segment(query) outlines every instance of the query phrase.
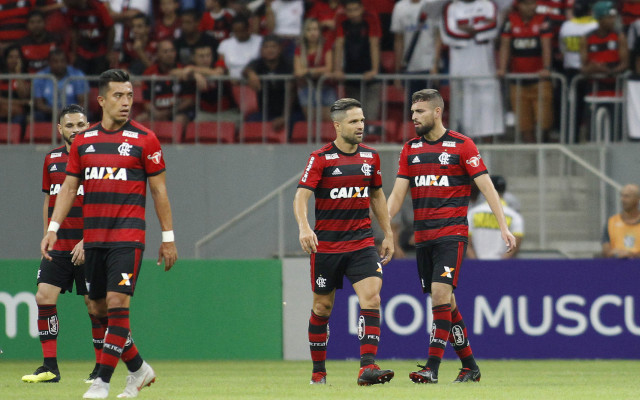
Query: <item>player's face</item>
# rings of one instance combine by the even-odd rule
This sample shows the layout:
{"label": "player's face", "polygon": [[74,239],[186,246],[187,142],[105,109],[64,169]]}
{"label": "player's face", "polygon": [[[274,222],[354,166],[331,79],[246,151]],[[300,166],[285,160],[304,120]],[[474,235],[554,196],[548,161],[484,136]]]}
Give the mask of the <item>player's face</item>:
{"label": "player's face", "polygon": [[422,136],[427,134],[434,128],[435,124],[436,109],[440,108],[433,108],[429,102],[423,101],[419,101],[412,104],[411,110],[412,114],[412,119],[418,136]]}
{"label": "player's face", "polygon": [[98,96],[99,105],[103,108],[103,118],[106,117],[118,124],[122,124],[128,120],[133,103],[133,91],[131,82],[109,82],[109,88],[104,96]]}
{"label": "player's face", "polygon": [[73,113],[69,114],[65,114],[59,122],[58,126],[58,130],[61,135],[63,139],[67,144],[71,145],[75,138],[77,134],[85,130],[88,126],[87,118],[84,114],[80,113]]}
{"label": "player's face", "polygon": [[364,116],[362,108],[355,107],[346,111],[345,116],[342,120],[334,123],[337,124],[337,132],[341,139],[348,144],[352,145],[356,145],[362,142],[364,131]]}

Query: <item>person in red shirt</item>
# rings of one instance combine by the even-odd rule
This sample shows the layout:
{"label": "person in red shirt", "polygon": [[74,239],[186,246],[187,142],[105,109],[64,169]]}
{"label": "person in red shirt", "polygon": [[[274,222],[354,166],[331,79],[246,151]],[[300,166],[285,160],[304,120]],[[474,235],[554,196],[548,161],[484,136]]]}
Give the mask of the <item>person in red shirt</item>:
{"label": "person in red shirt", "polygon": [[27,18],[30,12],[34,9],[36,0],[0,0],[0,51],[3,51],[7,46],[24,37],[28,34],[26,27]]}
{"label": "person in red shirt", "polygon": [[[360,386],[384,383],[392,379],[395,373],[390,370],[381,370],[375,362],[380,336],[380,295],[383,266],[390,261],[394,251],[393,238],[382,185],[379,154],[375,149],[362,144],[364,129],[364,114],[359,101],[344,97],[331,106],[331,116],[337,139],[311,154],[298,185],[294,200],[294,214],[299,227],[299,240],[303,251],[310,255],[313,302],[308,331],[313,370],[310,384],[326,384],[326,371],[325,364],[328,335],[328,323],[335,299],[335,291],[342,288],[343,276],[349,279],[358,297],[361,309],[359,318],[360,360],[360,369],[357,382]],[[370,208],[375,215],[384,233],[380,254],[376,251],[369,213]],[[307,218],[308,199],[315,194],[315,229],[311,229]]]}
{"label": "person in red shirt", "polygon": [[233,10],[226,8],[226,0],[205,0],[205,11],[202,16],[199,27],[200,31],[210,35],[216,39],[219,42],[229,37],[231,33],[232,21],[236,13]]}
{"label": "person in red shirt", "polygon": [[481,375],[469,343],[466,327],[457,306],[453,290],[457,287],[460,269],[468,241],[468,227],[467,214],[473,180],[485,197],[497,219],[502,239],[510,252],[516,247],[516,239],[509,230],[500,201],[477,147],[469,137],[445,128],[442,122],[444,102],[439,92],[433,89],[424,89],[412,94],[411,113],[417,136],[405,143],[400,155],[398,173],[388,204],[389,217],[393,218],[400,210],[406,195],[410,190],[413,203],[416,252],[418,271],[424,293],[431,293],[433,318],[427,363],[419,370],[408,374],[413,383],[438,383],[438,372],[447,342],[451,342],[462,363],[462,368],[454,382],[480,382]]}
{"label": "person in red shirt", "polygon": [[547,131],[552,127],[553,117],[552,86],[549,79],[551,66],[551,42],[552,34],[548,20],[544,15],[536,13],[536,0],[518,0],[514,11],[509,14],[502,31],[499,58],[498,76],[502,77],[507,71],[511,73],[536,73],[544,80],[532,79],[510,81],[510,96],[512,109],[516,115],[518,126],[524,142],[531,143],[536,141],[535,132],[536,124],[540,124],[542,131]]}
{"label": "person in red shirt", "polygon": [[159,4],[160,14],[156,21],[152,31],[154,33],[156,41],[166,40],[164,39],[173,40],[178,39],[181,24],[180,23],[180,17],[178,13],[180,6],[179,0],[161,0]]}
{"label": "person in red shirt", "polygon": [[621,0],[620,4],[621,12],[623,27],[626,30],[632,23],[640,18],[640,0]]}
{"label": "person in red shirt", "polygon": [[72,30],[71,48],[70,53],[74,66],[88,75],[98,75],[108,69],[110,64],[108,57],[113,48],[115,31],[114,22],[105,5],[97,0],[66,0],[67,10],[67,22]]}
{"label": "person in red shirt", "polygon": [[305,15],[305,18],[314,18],[319,21],[322,31],[323,36],[328,45],[332,46],[335,40],[336,28],[336,18],[338,14],[344,12],[344,8],[339,0],[317,0]]}
{"label": "person in red shirt", "polygon": [[31,13],[27,21],[27,27],[29,34],[24,38],[18,42],[20,46],[24,59],[27,64],[27,71],[30,73],[35,73],[48,66],[49,53],[57,47],[61,47],[61,44],[54,33],[47,32],[45,28],[45,19],[43,13],[36,10]]}
{"label": "person in red shirt", "polygon": [[157,42],[153,39],[150,22],[147,16],[141,13],[131,18],[131,37],[125,42],[124,46],[123,67],[133,74],[140,75],[155,62],[157,50]]}

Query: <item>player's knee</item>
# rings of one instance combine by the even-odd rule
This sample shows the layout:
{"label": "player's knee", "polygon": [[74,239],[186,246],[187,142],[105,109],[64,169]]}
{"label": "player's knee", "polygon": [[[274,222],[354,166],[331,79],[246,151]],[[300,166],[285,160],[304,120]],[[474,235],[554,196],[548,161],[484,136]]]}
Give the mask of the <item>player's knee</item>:
{"label": "player's knee", "polygon": [[313,304],[313,311],[316,315],[326,317],[330,316],[333,306],[331,303],[325,302],[317,302]]}
{"label": "player's knee", "polygon": [[379,294],[375,294],[375,295],[370,296],[362,302],[361,307],[361,308],[366,309],[378,309],[380,308],[381,298]]}

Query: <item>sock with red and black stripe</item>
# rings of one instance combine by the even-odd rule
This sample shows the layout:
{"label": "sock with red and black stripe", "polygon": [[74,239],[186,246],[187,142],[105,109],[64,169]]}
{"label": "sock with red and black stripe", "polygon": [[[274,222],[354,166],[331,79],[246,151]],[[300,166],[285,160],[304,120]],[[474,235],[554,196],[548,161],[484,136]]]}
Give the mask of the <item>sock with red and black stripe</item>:
{"label": "sock with red and black stripe", "polygon": [[100,364],[100,359],[102,354],[102,350],[105,336],[108,324],[108,318],[106,317],[99,318],[92,314],[89,314],[91,320],[93,344],[96,361],[96,365]]}
{"label": "sock with red and black stripe", "polygon": [[56,305],[54,304],[48,304],[44,305],[38,305],[38,319],[37,323],[44,361],[42,364],[50,370],[58,370],[57,357],[57,340],[59,328],[59,324]]}
{"label": "sock with red and black stripe", "polygon": [[463,368],[468,368],[474,370],[478,368],[468,339],[466,326],[462,317],[457,307],[451,311],[452,324],[451,329],[449,340],[461,361]]}
{"label": "sock with red and black stripe", "polygon": [[432,307],[433,319],[429,350],[429,355],[426,367],[432,370],[437,375],[438,371],[448,339],[451,328],[451,304],[448,303]]}
{"label": "sock with red and black stripe", "polygon": [[138,370],[142,366],[143,360],[139,354],[132,337],[129,331],[129,335],[125,344],[121,358],[126,365],[129,371],[134,372]]}
{"label": "sock with red and black stripe", "polygon": [[108,310],[108,327],[103,346],[98,375],[104,382],[109,382],[117,364],[122,355],[124,347],[130,332],[129,308],[112,308]]}
{"label": "sock with red and black stripe", "polygon": [[380,338],[380,312],[376,309],[362,309],[360,312],[358,327],[358,335],[360,342],[360,354],[361,358],[360,363],[361,367],[374,364]]}
{"label": "sock with red and black stripe", "polygon": [[328,325],[329,317],[318,316],[312,310],[310,316],[308,332],[311,357],[313,364],[313,372],[326,372],[325,364],[327,344],[329,332]]}

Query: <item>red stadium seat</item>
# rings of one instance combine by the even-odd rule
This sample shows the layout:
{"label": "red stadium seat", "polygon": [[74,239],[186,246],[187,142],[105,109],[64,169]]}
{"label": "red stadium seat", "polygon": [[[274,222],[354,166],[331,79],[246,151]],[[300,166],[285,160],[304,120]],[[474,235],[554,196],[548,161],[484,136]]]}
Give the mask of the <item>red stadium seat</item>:
{"label": "red stadium seat", "polygon": [[388,142],[392,141],[396,134],[396,122],[391,120],[387,120],[384,124],[380,121],[370,121],[365,123],[365,132],[364,143],[371,143],[382,142],[384,137],[387,143]]}
{"label": "red stadium seat", "polygon": [[[240,141],[246,143],[286,143],[286,133],[284,129],[277,131],[273,131],[271,122],[265,122],[263,127],[263,122],[245,122],[242,126],[242,130],[240,134]],[[263,140],[263,128],[264,130],[264,134],[265,140]]]}
{"label": "red stadium seat", "polygon": [[389,141],[392,141],[400,143],[404,143],[413,138],[416,137],[415,127],[412,121],[405,121],[404,123],[400,123],[396,131],[396,134],[394,138],[390,138]]}
{"label": "red stadium seat", "polygon": [[258,104],[257,94],[254,90],[249,87],[245,85],[232,85],[232,95],[235,102],[238,106],[243,116],[246,116],[255,113],[259,111]]}
{"label": "red stadium seat", "polygon": [[16,144],[20,143],[21,132],[21,128],[20,124],[16,123],[0,123],[0,145],[5,144]]}
{"label": "red stadium seat", "polygon": [[198,143],[235,143],[235,124],[232,122],[217,122],[191,122],[187,125],[186,129],[184,143],[196,143],[196,133],[198,133]]}
{"label": "red stadium seat", "polygon": [[385,73],[395,73],[395,55],[394,51],[382,51],[380,55],[381,60],[382,72]]}
{"label": "red stadium seat", "polygon": [[[183,131],[180,125],[171,121],[155,121],[153,122],[148,121],[140,123],[149,128],[154,132],[161,143],[180,143],[182,140]],[[173,130],[175,125],[175,131]]]}
{"label": "red stadium seat", "polygon": [[[33,134],[33,143],[52,143],[52,137],[56,138],[56,142],[58,134],[57,127],[50,122],[35,122],[27,125],[24,135],[23,142],[26,143],[32,143],[31,139]],[[53,129],[57,129],[54,133]]]}
{"label": "red stadium seat", "polygon": [[314,133],[315,129],[315,123],[311,123],[310,125],[305,121],[299,121],[294,124],[292,132],[291,141],[293,143],[307,143],[309,138],[309,130],[311,134],[311,142],[315,142],[315,137]]}

